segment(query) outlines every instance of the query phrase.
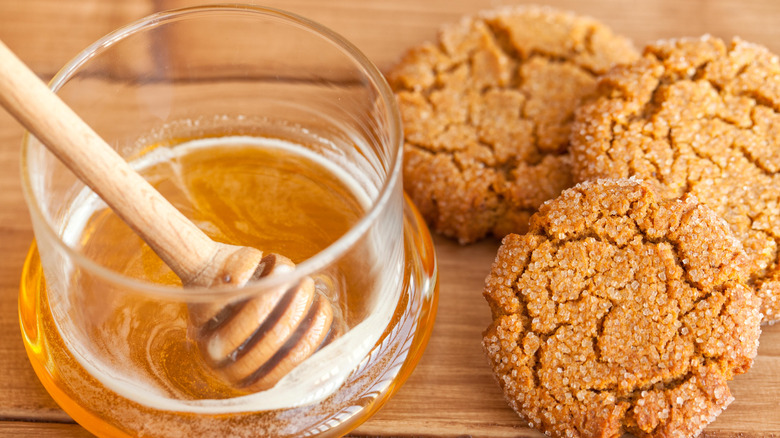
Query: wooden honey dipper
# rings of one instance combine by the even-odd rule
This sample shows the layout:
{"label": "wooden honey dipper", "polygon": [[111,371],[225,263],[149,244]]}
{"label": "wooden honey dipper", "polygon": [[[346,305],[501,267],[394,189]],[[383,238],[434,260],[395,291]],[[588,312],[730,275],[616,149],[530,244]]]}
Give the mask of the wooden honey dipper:
{"label": "wooden honey dipper", "polygon": [[[82,120],[0,41],[0,104],[37,138],[88,186],[98,194],[159,256],[178,276],[185,287],[241,286],[266,276],[292,271],[295,267],[293,262],[278,254],[265,255],[258,249],[221,243],[212,240],[172,205],[142,177]],[[316,293],[313,278],[307,277],[293,285],[283,285],[239,302],[196,303],[188,304],[190,322],[202,355],[211,368],[235,386],[251,391],[267,389],[335,336],[334,311],[330,301]]]}

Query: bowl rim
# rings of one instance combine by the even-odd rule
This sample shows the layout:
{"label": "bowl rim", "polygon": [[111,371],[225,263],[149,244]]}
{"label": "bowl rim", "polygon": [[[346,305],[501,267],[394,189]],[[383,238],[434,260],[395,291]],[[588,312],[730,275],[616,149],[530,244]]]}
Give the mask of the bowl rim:
{"label": "bowl rim", "polygon": [[65,243],[39,205],[28,170],[31,134],[26,131],[23,138],[20,159],[23,192],[31,215],[43,227],[36,227],[62,251],[79,266],[116,285],[141,293],[178,299],[187,299],[196,302],[214,299],[216,293],[221,298],[229,298],[239,295],[251,294],[294,282],[323,268],[350,249],[378,218],[390,202],[400,181],[402,161],[402,130],[400,113],[393,93],[383,74],[356,46],[334,31],[314,21],[294,13],[271,7],[237,4],[212,4],[163,11],[152,14],[121,27],[95,41],[62,67],[49,83],[50,88],[56,92],[82,67],[92,58],[120,41],[132,36],[168,23],[215,13],[239,13],[248,15],[255,14],[276,19],[312,32],[327,40],[351,58],[370,81],[387,110],[389,139],[390,143],[387,176],[371,205],[357,222],[341,237],[311,257],[297,264],[294,271],[263,278],[238,288],[229,286],[185,288],[156,284],[126,276],[101,265]]}

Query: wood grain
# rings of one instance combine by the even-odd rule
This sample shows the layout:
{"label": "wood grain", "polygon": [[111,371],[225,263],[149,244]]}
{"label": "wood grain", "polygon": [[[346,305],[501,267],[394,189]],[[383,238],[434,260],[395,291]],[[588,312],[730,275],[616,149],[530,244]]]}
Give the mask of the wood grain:
{"label": "wood grain", "polygon": [[24,258],[33,236],[32,231],[19,180],[19,148],[23,131],[6,112],[0,112],[0,206],[0,252],[4,253],[3,261],[0,265],[0,371],[0,420],[11,419],[39,419],[49,421],[68,421],[69,417],[57,407],[56,403],[47,395],[35,376],[26,356],[22,342],[17,313],[17,298],[21,271]]}
{"label": "wood grain", "polygon": [[[491,317],[480,292],[498,243],[490,240],[463,248],[446,239],[435,238],[440,270],[440,301],[437,320],[428,348],[410,379],[375,416],[356,430],[352,436],[418,436],[541,437],[508,408],[481,352],[480,337]],[[0,250],[4,254],[0,275],[0,436],[35,436],[84,437],[90,435],[76,425],[55,404],[35,378],[23,349],[16,312],[20,270],[33,234],[20,186],[18,157],[22,131],[8,115],[0,111]],[[657,0],[635,1],[613,0],[554,0],[544,3],[593,16],[633,39],[639,47],[654,39],[709,33],[726,38],[738,35],[780,53],[780,3],[775,0]],[[109,2],[101,0],[0,0],[0,37],[43,77],[51,77],[63,63],[104,33],[155,10],[195,5],[199,0],[132,0]],[[283,8],[319,21],[347,37],[384,71],[391,67],[408,47],[435,37],[438,27],[480,9],[516,3],[502,0],[288,0],[268,0],[264,4]],[[704,432],[703,437],[780,437],[780,352],[780,325],[765,328],[754,368],[731,384],[736,401]],[[146,62],[141,53],[137,60],[129,60],[125,68],[132,68],[133,62]]]}
{"label": "wood grain", "polygon": [[[1,0],[0,5],[0,38],[42,77],[51,77],[68,61],[94,41],[118,27],[154,12],[154,3],[150,0],[107,1],[95,0],[27,0],[23,1]],[[140,53],[125,64],[116,68],[131,68],[134,63],[141,61],[143,55]]]}
{"label": "wood grain", "polygon": [[52,423],[38,423],[24,422],[0,421],[0,438],[10,438],[27,437],[46,438],[50,437],[57,438],[61,437],[82,438],[94,437],[94,436],[76,424]]}

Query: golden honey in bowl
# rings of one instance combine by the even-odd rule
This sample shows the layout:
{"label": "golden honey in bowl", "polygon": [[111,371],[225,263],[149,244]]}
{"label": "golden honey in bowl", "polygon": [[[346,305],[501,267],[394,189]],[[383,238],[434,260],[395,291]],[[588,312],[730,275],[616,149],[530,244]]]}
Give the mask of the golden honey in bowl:
{"label": "golden honey in bowl", "polygon": [[[380,72],[358,49],[333,32],[300,16],[268,8],[245,5],[188,8],[151,15],[100,39],[65,66],[50,87],[111,146],[213,239],[290,258],[287,268],[236,288],[182,288],[170,270],[35,138],[27,137],[22,146],[22,181],[36,239],[22,273],[19,312],[25,346],[33,368],[48,392],[72,418],[100,437],[232,436],[342,436],[374,413],[407,378],[422,354],[434,319],[437,288],[436,261],[427,229],[401,187],[402,131],[394,96]],[[278,308],[297,309],[295,315],[313,315],[303,336],[293,336],[302,327],[274,314]],[[292,302],[251,319],[253,306],[281,293]]]}
{"label": "golden honey in bowl", "polygon": [[[28,262],[19,306],[26,343],[38,375],[58,402],[91,431],[107,436],[132,436],[139,427],[156,427],[152,436],[186,433],[240,435],[244,431],[277,436],[293,435],[313,424],[339,424],[337,412],[350,418],[355,394],[361,404],[379,402],[393,390],[389,383],[410,358],[406,355],[420,351],[428,336],[415,336],[420,293],[431,287],[429,268],[413,263],[421,242],[403,238],[414,234],[408,219],[403,230],[374,233],[369,229],[359,244],[313,277],[335,310],[338,330],[344,334],[294,370],[274,388],[255,394],[223,378],[203,357],[189,321],[188,301],[173,294],[168,300],[123,285],[79,269],[73,270],[67,286],[58,292],[47,289],[34,255]],[[132,164],[169,200],[215,240],[248,245],[282,254],[301,264],[340,239],[365,216],[370,198],[347,173],[300,145],[280,139],[249,137],[216,137],[151,148]],[[148,247],[90,191],[84,190],[70,208],[62,232],[63,240],[102,267],[134,279],[179,287],[179,280]],[[377,246],[364,242],[388,236],[399,236],[380,247],[391,252],[376,253]],[[122,430],[120,424],[130,424],[129,430]],[[399,336],[408,340],[398,345]]]}
{"label": "golden honey in bowl", "polygon": [[[346,185],[349,176],[338,178],[339,169],[306,149],[281,140],[239,137],[197,140],[170,148],[157,147],[136,163],[143,175],[181,211],[215,240],[227,243],[248,245],[269,252],[282,254],[299,263],[315,255],[347,232],[364,214],[368,199],[356,197],[361,191]],[[221,364],[205,364],[193,358],[215,344],[193,345],[181,333],[185,329],[196,342],[201,335],[187,318],[187,309],[173,308],[168,316],[152,313],[153,318],[132,323],[158,331],[160,336],[148,334],[133,337],[124,332],[126,320],[115,316],[107,319],[115,324],[95,332],[105,344],[118,337],[143,341],[136,346],[135,367],[161,379],[160,385],[185,398],[200,398],[222,390],[190,378],[193,373],[206,379],[211,368],[227,368]],[[75,208],[74,217],[66,232],[86,256],[121,274],[152,282],[181,286],[177,276],[114,214],[94,198]],[[347,259],[329,272],[315,277],[318,293],[328,300],[336,315],[330,335],[344,331],[352,309],[361,314],[365,312],[366,292],[370,286],[356,268],[373,264],[365,258],[362,263]],[[84,309],[103,309],[108,307],[99,291],[83,290]],[[238,390],[256,387],[255,383],[264,376],[250,375],[232,385]],[[125,306],[117,306],[113,312],[128,312],[129,307],[154,306],[154,299],[143,299]],[[143,344],[154,338],[155,352],[148,359]],[[229,361],[236,362],[249,347],[240,345]],[[181,376],[182,364],[190,364],[188,375]],[[130,315],[147,316],[141,312],[129,311]],[[255,337],[272,336],[258,332]],[[292,336],[294,330],[283,334]]]}

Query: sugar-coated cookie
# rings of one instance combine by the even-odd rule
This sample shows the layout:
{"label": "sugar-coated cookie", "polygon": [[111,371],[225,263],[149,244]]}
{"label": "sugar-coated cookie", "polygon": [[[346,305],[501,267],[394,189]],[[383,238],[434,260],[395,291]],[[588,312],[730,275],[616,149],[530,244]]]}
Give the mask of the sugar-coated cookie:
{"label": "sugar-coated cookie", "polygon": [[506,235],[486,282],[484,293],[494,318],[482,341],[493,369],[509,403],[532,426],[554,437],[618,437],[627,432],[640,437],[694,437],[733,400],[726,381],[749,368],[756,354],[760,329],[759,301],[746,284],[745,253],[727,224],[690,194],[678,199],[660,199],[649,184],[633,179],[588,181],[564,191],[559,197],[544,204],[533,217],[527,235]]}
{"label": "sugar-coated cookie", "polygon": [[529,218],[541,204],[573,184],[570,172],[569,133],[575,107],[595,90],[596,77],[618,62],[632,61],[639,56],[628,40],[615,34],[595,20],[552,9],[533,7],[509,7],[483,12],[441,30],[437,43],[428,43],[410,50],[387,77],[397,95],[405,131],[404,186],[432,229],[466,244],[490,234],[502,236],[510,232],[525,232]]}
{"label": "sugar-coated cookie", "polygon": [[780,320],[780,64],[777,57],[762,47],[736,39],[728,44],[718,38],[706,37],[663,41],[648,46],[640,60],[613,70],[600,80],[598,98],[580,108],[573,126],[571,150],[575,180],[582,181],[589,179],[638,177],[651,182],[667,196],[694,195],[728,222],[737,238],[742,242],[748,257],[749,283],[761,300],[765,323]]}

